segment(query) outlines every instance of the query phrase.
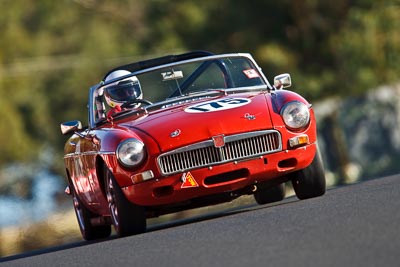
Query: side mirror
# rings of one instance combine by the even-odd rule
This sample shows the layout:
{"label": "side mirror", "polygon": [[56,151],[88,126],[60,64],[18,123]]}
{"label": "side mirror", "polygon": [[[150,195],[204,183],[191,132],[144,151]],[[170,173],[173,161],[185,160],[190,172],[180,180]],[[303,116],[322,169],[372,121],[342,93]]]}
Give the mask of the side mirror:
{"label": "side mirror", "polygon": [[69,133],[77,131],[82,129],[82,123],[80,121],[76,120],[72,121],[66,122],[60,124],[62,134],[65,135]]}
{"label": "side mirror", "polygon": [[285,74],[281,74],[277,76],[274,77],[274,85],[276,89],[278,89],[287,88],[291,86],[291,78],[290,74],[286,73]]}

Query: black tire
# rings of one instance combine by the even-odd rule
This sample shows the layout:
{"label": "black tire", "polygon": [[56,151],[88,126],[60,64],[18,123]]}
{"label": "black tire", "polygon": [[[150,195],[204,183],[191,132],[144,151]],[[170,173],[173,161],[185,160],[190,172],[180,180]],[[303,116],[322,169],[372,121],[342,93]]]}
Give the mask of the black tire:
{"label": "black tire", "polygon": [[114,226],[116,232],[120,237],[133,235],[142,233],[146,231],[146,216],[144,207],[136,205],[127,200],[123,193],[121,189],[115,180],[112,173],[105,167],[105,174],[106,194],[109,207],[111,215],[111,219]]}
{"label": "black tire", "polygon": [[309,166],[304,169],[291,174],[292,185],[297,197],[300,199],[306,199],[320,196],[326,193],[326,185],[325,174],[324,169],[319,151],[317,151],[312,162]]}
{"label": "black tire", "polygon": [[111,226],[107,225],[93,226],[91,223],[91,218],[98,217],[90,211],[83,205],[81,201],[77,195],[73,186],[70,186],[71,192],[72,190],[73,203],[76,215],[80,229],[82,237],[86,240],[93,240],[106,238],[110,236],[111,232]]}
{"label": "black tire", "polygon": [[284,183],[270,187],[268,187],[260,185],[257,189],[258,190],[254,193],[254,197],[257,203],[261,205],[280,201],[284,199],[285,197],[285,184]]}

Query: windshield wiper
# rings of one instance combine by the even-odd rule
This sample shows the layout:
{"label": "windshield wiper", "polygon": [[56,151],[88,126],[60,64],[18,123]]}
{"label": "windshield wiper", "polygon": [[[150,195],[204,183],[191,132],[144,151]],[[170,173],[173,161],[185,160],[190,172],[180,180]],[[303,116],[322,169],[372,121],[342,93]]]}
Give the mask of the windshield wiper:
{"label": "windshield wiper", "polygon": [[208,89],[204,91],[193,92],[186,94],[182,96],[176,96],[171,98],[167,98],[166,100],[159,102],[155,103],[152,105],[146,107],[147,110],[151,110],[156,109],[162,107],[170,106],[172,104],[176,104],[185,103],[203,98],[211,97],[216,96],[227,95],[227,94],[226,90],[222,89]]}
{"label": "windshield wiper", "polygon": [[226,89],[205,89],[207,90],[199,91],[194,91],[183,94],[178,96],[168,97],[166,100],[166,101],[178,99],[191,97],[199,95],[203,96],[204,95],[208,95],[216,93],[218,93],[218,95],[227,95]]}

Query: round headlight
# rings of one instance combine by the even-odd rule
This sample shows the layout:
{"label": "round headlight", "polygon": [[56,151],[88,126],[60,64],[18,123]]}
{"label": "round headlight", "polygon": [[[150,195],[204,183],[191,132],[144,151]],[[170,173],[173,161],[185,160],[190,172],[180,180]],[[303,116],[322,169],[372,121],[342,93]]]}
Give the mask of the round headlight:
{"label": "round headlight", "polygon": [[295,101],[287,103],[281,110],[281,115],[283,119],[286,126],[292,129],[299,129],[303,128],[307,126],[310,120],[310,113],[308,108],[304,103],[296,101]]}
{"label": "round headlight", "polygon": [[119,144],[118,148],[117,146],[116,154],[119,161],[123,166],[130,167],[134,167],[140,164],[144,159],[146,154],[145,151],[144,147],[144,143],[139,140],[135,139],[131,138],[133,139],[128,139]]}

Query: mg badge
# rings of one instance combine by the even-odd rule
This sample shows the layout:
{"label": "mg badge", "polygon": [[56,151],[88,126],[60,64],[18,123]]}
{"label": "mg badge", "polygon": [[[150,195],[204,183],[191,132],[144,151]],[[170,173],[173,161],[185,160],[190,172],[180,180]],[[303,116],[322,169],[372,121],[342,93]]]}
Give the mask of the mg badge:
{"label": "mg badge", "polygon": [[179,129],[176,130],[170,133],[170,137],[174,138],[175,137],[179,136],[181,134],[181,130]]}
{"label": "mg badge", "polygon": [[218,148],[223,147],[225,144],[225,138],[224,140],[225,136],[222,134],[220,135],[214,136],[212,137],[214,144],[215,147]]}

